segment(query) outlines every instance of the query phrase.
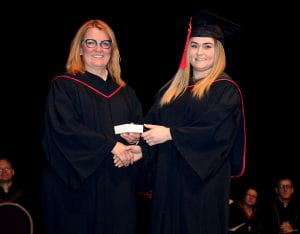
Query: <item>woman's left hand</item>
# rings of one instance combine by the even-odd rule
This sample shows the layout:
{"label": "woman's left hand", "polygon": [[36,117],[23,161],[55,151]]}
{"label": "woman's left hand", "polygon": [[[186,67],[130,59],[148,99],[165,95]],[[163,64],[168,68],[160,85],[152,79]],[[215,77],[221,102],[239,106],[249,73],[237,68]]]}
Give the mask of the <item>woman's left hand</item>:
{"label": "woman's left hand", "polygon": [[172,139],[170,132],[170,128],[164,127],[166,126],[148,124],[144,124],[145,127],[149,129],[150,130],[148,130],[142,134],[143,139],[147,142],[148,145],[152,146],[158,144],[160,144]]}

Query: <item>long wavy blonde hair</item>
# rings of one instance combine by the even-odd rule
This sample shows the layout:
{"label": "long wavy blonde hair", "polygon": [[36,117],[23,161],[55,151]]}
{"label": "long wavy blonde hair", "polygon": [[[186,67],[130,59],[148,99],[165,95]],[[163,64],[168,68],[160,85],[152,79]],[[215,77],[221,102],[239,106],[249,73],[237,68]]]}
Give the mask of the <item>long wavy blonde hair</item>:
{"label": "long wavy blonde hair", "polygon": [[80,54],[80,49],[82,45],[82,41],[84,38],[85,34],[89,28],[97,28],[106,32],[109,36],[112,41],[112,51],[110,60],[107,67],[114,81],[121,86],[125,86],[125,82],[123,81],[121,77],[120,56],[118,47],[114,32],[106,23],[100,20],[94,19],[86,22],[80,27],[72,41],[69,55],[66,66],[66,71],[72,74],[85,72],[85,68],[84,63]]}
{"label": "long wavy blonde hair", "polygon": [[[226,58],[224,48],[222,44],[219,40],[214,39],[215,47],[215,55],[213,67],[208,75],[196,83],[192,90],[192,95],[197,98],[201,99],[206,91],[207,92],[212,84],[222,72],[224,72],[226,65]],[[189,60],[189,53],[187,53],[186,56],[187,65],[184,69],[180,68],[177,71],[172,80],[169,81],[166,85],[170,84],[169,88],[165,92],[160,101],[160,105],[162,106],[171,102],[184,93],[189,83],[190,76],[191,70],[191,66]]]}

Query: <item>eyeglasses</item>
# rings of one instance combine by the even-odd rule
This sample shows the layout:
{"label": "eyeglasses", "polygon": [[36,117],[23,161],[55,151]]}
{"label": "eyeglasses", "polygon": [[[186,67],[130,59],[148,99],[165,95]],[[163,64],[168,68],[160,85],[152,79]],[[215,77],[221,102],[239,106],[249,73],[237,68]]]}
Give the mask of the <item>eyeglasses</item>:
{"label": "eyeglasses", "polygon": [[254,195],[247,193],[246,196],[251,197],[256,199],[257,197],[258,196]]}
{"label": "eyeglasses", "polygon": [[290,189],[294,186],[290,185],[278,185],[278,188],[282,190],[285,189]]}
{"label": "eyeglasses", "polygon": [[110,40],[104,40],[98,41],[94,39],[83,39],[83,41],[88,48],[96,48],[98,43],[101,47],[102,48],[107,49],[111,48],[112,44],[112,41]]}
{"label": "eyeglasses", "polygon": [[8,171],[12,169],[11,167],[0,167],[0,172],[4,171]]}

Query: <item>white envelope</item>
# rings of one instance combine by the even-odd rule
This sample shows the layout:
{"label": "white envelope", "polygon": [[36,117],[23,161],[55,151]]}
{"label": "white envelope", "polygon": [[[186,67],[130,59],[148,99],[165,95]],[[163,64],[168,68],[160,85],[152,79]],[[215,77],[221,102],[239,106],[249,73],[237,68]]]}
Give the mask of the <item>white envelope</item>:
{"label": "white envelope", "polygon": [[133,124],[121,124],[123,125],[118,125],[114,126],[114,128],[115,134],[119,134],[129,132],[139,133],[143,133],[143,125]]}

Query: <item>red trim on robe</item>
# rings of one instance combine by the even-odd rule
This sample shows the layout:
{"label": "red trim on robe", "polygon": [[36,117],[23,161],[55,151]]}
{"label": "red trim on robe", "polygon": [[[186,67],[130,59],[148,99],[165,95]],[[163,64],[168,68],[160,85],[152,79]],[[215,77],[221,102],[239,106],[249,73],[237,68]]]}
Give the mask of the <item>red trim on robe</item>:
{"label": "red trim on robe", "polygon": [[243,204],[239,203],[238,204],[240,208],[241,208],[248,220],[251,220],[256,214],[256,210],[254,207],[252,210],[252,214],[250,215],[249,216],[246,210],[246,209]]}
{"label": "red trim on robe", "polygon": [[[237,175],[236,176],[232,176],[232,178],[236,178],[242,176],[245,170],[246,164],[246,127],[245,114],[244,107],[243,96],[241,91],[238,85],[232,80],[225,78],[221,78],[216,80],[213,82],[223,81],[227,81],[233,84],[237,89],[240,95],[241,99],[241,103],[244,126],[244,145],[243,160],[243,164],[241,172]],[[187,88],[192,88],[196,85],[188,85]]]}
{"label": "red trim on robe", "polygon": [[110,98],[118,92],[122,87],[120,86],[109,95],[107,95],[101,92],[95,88],[88,84],[82,81],[77,79],[70,76],[62,75],[56,77],[52,80],[55,80],[59,78],[66,78],[72,80],[81,84],[92,90],[98,94],[106,98]]}
{"label": "red trim on robe", "polygon": [[11,198],[7,200],[1,199],[0,198],[0,203],[11,202],[13,202],[21,195],[22,191],[19,191],[18,193]]}

